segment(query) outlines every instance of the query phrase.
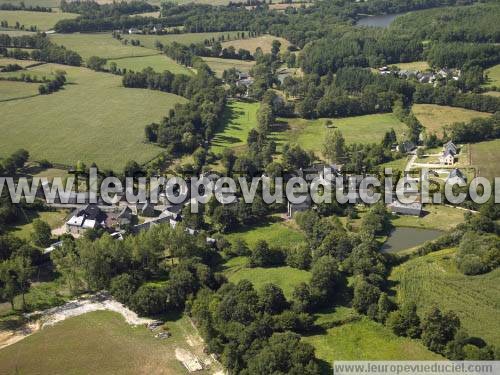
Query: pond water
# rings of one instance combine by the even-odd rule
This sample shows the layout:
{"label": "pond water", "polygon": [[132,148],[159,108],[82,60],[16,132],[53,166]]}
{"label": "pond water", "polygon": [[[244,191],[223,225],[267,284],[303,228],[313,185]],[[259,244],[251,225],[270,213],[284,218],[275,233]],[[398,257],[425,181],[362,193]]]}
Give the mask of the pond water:
{"label": "pond water", "polygon": [[381,251],[385,252],[394,253],[420,245],[427,241],[435,239],[444,233],[441,231],[432,229],[412,228],[398,227],[393,230],[384,244]]}
{"label": "pond water", "polygon": [[395,14],[380,15],[372,16],[367,16],[362,18],[358,20],[357,25],[362,26],[382,27],[384,28],[388,27],[397,16],[404,14],[405,13],[399,13]]}

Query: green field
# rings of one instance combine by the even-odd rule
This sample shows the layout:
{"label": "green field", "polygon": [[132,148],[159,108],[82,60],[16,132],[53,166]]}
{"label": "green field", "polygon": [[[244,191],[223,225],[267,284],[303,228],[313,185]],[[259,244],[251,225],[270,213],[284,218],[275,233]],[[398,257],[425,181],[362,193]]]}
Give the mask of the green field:
{"label": "green field", "polygon": [[226,107],[224,118],[221,128],[217,132],[212,141],[210,149],[213,152],[217,154],[222,152],[224,148],[229,147],[237,149],[242,149],[246,145],[248,133],[251,129],[256,127],[257,121],[257,112],[260,104],[256,102],[252,102],[230,101]]}
{"label": "green field", "polygon": [[462,325],[471,335],[476,335],[497,346],[500,345],[500,268],[487,274],[475,276],[466,276],[458,271],[454,263],[455,249],[447,249],[412,259],[393,269],[390,279],[396,283],[397,298],[399,302],[408,301],[414,301],[418,304],[420,314],[435,305],[444,310],[454,310],[460,318]]}
{"label": "green field", "polygon": [[285,52],[290,44],[286,39],[278,37],[271,35],[263,35],[258,37],[238,40],[226,41],[222,43],[222,47],[225,48],[232,46],[238,51],[240,49],[245,49],[249,51],[253,54],[256,50],[256,49],[260,47],[264,53],[271,53],[272,41],[277,40],[281,42],[280,52]]}
{"label": "green field", "polygon": [[498,139],[492,141],[482,142],[470,145],[471,149],[471,164],[476,167],[478,176],[485,177],[492,180],[496,177],[500,177],[500,165],[498,161],[500,154],[500,140]]}
{"label": "green field", "polygon": [[414,61],[416,62],[403,63],[393,64],[397,67],[402,70],[413,70],[424,71],[430,69],[430,68],[429,64],[425,61]]}
{"label": "green field", "polygon": [[25,98],[31,97],[39,94],[38,89],[40,84],[34,83],[30,83],[10,81],[0,81],[0,102],[14,99]]}
{"label": "green field", "polygon": [[61,4],[59,0],[0,0],[0,4],[12,4],[19,5],[23,3],[27,6],[37,6],[52,7],[57,7]]}
{"label": "green field", "polygon": [[287,248],[305,240],[304,234],[294,227],[291,222],[286,222],[277,216],[271,216],[268,220],[257,225],[247,227],[241,230],[226,235],[226,237],[229,241],[233,241],[237,238],[240,238],[246,241],[251,248],[260,240],[266,240],[270,246],[279,246]]}
{"label": "green field", "polygon": [[245,279],[251,281],[255,288],[259,289],[264,285],[268,283],[273,283],[281,287],[286,297],[290,298],[295,286],[302,282],[309,282],[311,274],[307,271],[289,267],[259,268],[246,268],[246,257],[238,257],[230,260],[224,265],[224,273],[230,282],[236,283]]}
{"label": "green field", "polygon": [[124,39],[129,39],[140,40],[142,45],[146,47],[151,49],[155,49],[155,42],[160,41],[163,45],[169,44],[175,41],[175,42],[188,45],[194,43],[201,43],[206,40],[210,40],[215,37],[216,41],[220,36],[224,36],[225,39],[231,38],[236,40],[238,31],[231,31],[229,32],[217,32],[195,33],[170,34],[164,35],[123,35]]}
{"label": "green field", "polygon": [[360,320],[344,324],[337,327],[327,329],[326,333],[304,337],[302,340],[315,346],[316,356],[330,365],[335,360],[438,360],[443,358],[427,350],[421,343],[407,338],[395,336],[388,328],[363,316]]}
{"label": "green field", "polygon": [[117,64],[118,68],[136,71],[141,71],[145,68],[149,67],[153,68],[156,72],[163,72],[164,70],[168,70],[175,74],[185,74],[189,75],[193,74],[191,70],[177,63],[173,60],[166,56],[158,54],[158,55],[147,56],[143,57],[134,57],[108,60],[108,67],[111,62],[115,62]]}
{"label": "green field", "polygon": [[176,103],[182,103],[186,100],[176,95],[150,90],[122,88],[121,77],[105,73],[99,73],[83,68],[46,64],[32,69],[40,74],[63,68],[67,73],[69,82],[63,89],[53,94],[0,103],[2,142],[0,156],[5,156],[22,147],[27,149],[34,160],[46,159],[67,165],[73,165],[79,160],[89,164],[95,161],[99,167],[120,170],[128,160],[132,159],[142,163],[148,161],[161,152],[161,148],[144,143],[144,126],[154,121],[160,121]]}
{"label": "green field", "polygon": [[54,43],[62,45],[69,49],[76,51],[85,59],[91,56],[98,56],[103,58],[114,59],[128,57],[149,56],[158,54],[158,51],[153,50],[137,46],[127,45],[122,44],[119,40],[113,38],[111,33],[90,33],[88,34],[75,33],[71,34],[56,34],[50,35],[50,38]]}
{"label": "green field", "polygon": [[402,215],[392,219],[391,223],[397,227],[409,227],[444,230],[448,230],[463,222],[464,222],[464,211],[454,208],[442,205],[426,205],[424,208],[425,215],[420,217]]}
{"label": "green field", "polygon": [[[126,323],[121,316],[113,312],[99,311],[68,319],[51,327],[46,328],[12,345],[0,350],[0,373],[7,374],[19,373],[26,374],[94,374],[188,374],[188,372],[175,357],[175,348],[179,347],[199,353],[186,343],[186,337],[193,337],[194,331],[186,317],[166,322],[173,337],[162,340],[153,337],[153,333],[143,326],[133,327]],[[203,370],[201,374],[211,373]]]}
{"label": "green field", "polygon": [[23,223],[16,223],[16,225],[9,227],[9,231],[13,234],[22,239],[29,240],[33,229],[32,221],[36,219],[40,219],[48,223],[52,229],[59,227],[64,224],[64,220],[68,214],[68,211],[64,210],[58,211],[34,212],[30,211],[26,212],[26,216]]}
{"label": "green field", "polygon": [[498,64],[491,68],[486,70],[485,72],[488,76],[488,80],[486,86],[500,86],[500,64]]}
{"label": "green field", "polygon": [[[347,143],[377,143],[382,141],[384,134],[392,128],[394,129],[400,140],[407,129],[406,125],[401,122],[392,114],[375,114],[371,115],[332,119],[333,124],[337,129],[341,131]],[[328,130],[325,125],[326,119],[308,120],[307,119],[280,119],[287,124],[284,125],[285,130],[274,133],[274,138],[278,145],[286,143],[297,144],[307,150],[318,152],[322,150],[322,145]]]}
{"label": "green field", "polygon": [[491,116],[491,114],[467,109],[429,104],[416,104],[411,107],[413,112],[417,118],[427,130],[429,133],[435,133],[441,136],[444,127],[452,124],[456,122],[469,122],[471,119],[479,117],[483,118]]}
{"label": "green field", "polygon": [[8,11],[0,10],[0,20],[7,21],[10,27],[14,27],[17,21],[21,26],[24,25],[26,30],[35,25],[39,31],[46,31],[52,29],[57,22],[63,19],[67,19],[76,18],[79,14],[56,12],[57,11],[49,12],[14,11]]}
{"label": "green field", "polygon": [[234,68],[242,72],[249,72],[254,65],[255,65],[255,61],[246,61],[231,59],[214,58],[210,57],[204,57],[203,59],[209,66],[217,75],[218,77],[222,77],[224,70],[228,70]]}

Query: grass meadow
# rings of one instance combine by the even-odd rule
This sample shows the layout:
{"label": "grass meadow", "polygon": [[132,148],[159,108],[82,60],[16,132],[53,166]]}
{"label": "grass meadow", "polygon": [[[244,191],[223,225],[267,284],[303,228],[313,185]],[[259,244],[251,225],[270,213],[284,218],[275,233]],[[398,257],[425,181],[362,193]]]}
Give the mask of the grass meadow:
{"label": "grass meadow", "polygon": [[432,104],[415,104],[411,107],[413,112],[417,118],[427,130],[429,132],[438,134],[438,136],[442,135],[442,132],[445,127],[456,122],[469,122],[471,119],[481,117],[483,118],[491,116],[491,114],[467,109],[436,105]]}
{"label": "grass meadow", "polygon": [[280,41],[281,43],[280,51],[286,51],[289,45],[290,47],[290,42],[283,38],[278,37],[270,35],[263,35],[258,37],[252,38],[229,41],[222,42],[222,47],[225,48],[232,46],[237,50],[241,48],[249,51],[253,54],[258,47],[260,47],[264,53],[270,53],[271,51],[273,41],[276,40]]}
{"label": "grass meadow", "polygon": [[389,279],[394,282],[398,302],[411,301],[417,303],[420,315],[433,306],[437,306],[442,310],[453,310],[460,317],[462,325],[470,335],[476,335],[486,340],[489,344],[500,345],[500,303],[500,268],[484,275],[470,276],[464,275],[457,270],[454,260],[456,249],[447,249],[412,259],[394,268]]}
{"label": "grass meadow", "polygon": [[396,216],[390,222],[397,227],[407,227],[427,229],[436,229],[445,231],[451,229],[464,221],[464,211],[454,208],[442,205],[425,205],[423,210],[425,215],[418,217],[406,215]]}
{"label": "grass meadow", "polygon": [[[96,162],[99,167],[117,170],[121,170],[128,160],[135,160],[140,163],[147,162],[161,152],[161,148],[144,142],[144,126],[149,123],[161,120],[175,104],[185,102],[184,98],[171,94],[149,90],[124,88],[121,84],[121,78],[107,73],[98,73],[87,69],[53,64],[45,64],[32,69],[39,74],[50,74],[53,70],[61,69],[66,71],[69,83],[61,90],[52,94],[0,103],[2,142],[0,157],[5,157],[19,148],[26,148],[34,160],[46,159],[50,161],[71,166],[80,160],[88,164]],[[1,89],[4,82],[0,82]]]}
{"label": "grass meadow", "polygon": [[210,150],[215,153],[222,153],[224,148],[229,147],[236,149],[244,149],[249,131],[257,126],[257,113],[260,103],[255,102],[229,101],[225,110],[224,119],[221,128],[217,130],[216,134],[212,140]]}
{"label": "grass meadow", "polygon": [[145,68],[150,67],[158,72],[162,72],[166,69],[175,74],[183,74],[190,75],[194,73],[186,67],[177,63],[173,60],[165,55],[161,54],[156,54],[156,55],[137,57],[132,57],[116,59],[111,59],[107,61],[108,67],[111,62],[116,63],[118,68],[136,71],[141,71]]}
{"label": "grass meadow", "polygon": [[[172,335],[169,339],[162,340],[155,338],[153,333],[143,326],[132,327],[119,314],[107,311],[98,311],[71,318],[36,333],[12,345],[0,350],[0,373],[7,374],[17,373],[28,374],[83,374],[88,373],[141,374],[188,374],[187,370],[175,357],[175,349],[179,347],[192,351],[192,347],[187,344],[186,339],[195,333],[187,318],[178,318],[168,321],[167,326]],[[200,374],[208,374],[208,371],[201,371]]]}
{"label": "grass meadow", "polygon": [[50,7],[54,8],[59,6],[61,1],[57,0],[0,0],[0,4],[12,4],[19,5],[23,3],[27,6],[39,6]]}
{"label": "grass meadow", "polygon": [[204,57],[203,59],[211,69],[215,72],[218,77],[222,77],[223,72],[232,68],[234,68],[242,72],[249,72],[256,63],[253,61],[245,61],[233,59],[227,59],[208,57]]}
{"label": "grass meadow", "polygon": [[[334,127],[341,131],[347,143],[376,143],[381,142],[386,132],[393,128],[400,140],[407,128],[406,125],[399,121],[392,113],[387,114],[379,114],[332,119]],[[287,143],[294,144],[298,144],[304,149],[316,152],[321,150],[323,141],[328,131],[325,125],[325,119],[309,120],[297,118],[299,119],[281,119],[284,123],[280,130],[273,133],[273,137],[278,145]]]}
{"label": "grass meadow", "polygon": [[253,248],[259,240],[266,240],[270,246],[279,246],[286,249],[298,243],[305,241],[305,237],[303,233],[297,229],[291,221],[286,221],[278,216],[270,216],[267,220],[255,225],[246,227],[238,231],[236,231],[226,235],[226,238],[231,242],[238,238],[245,240],[250,247]]}
{"label": "grass meadow", "polygon": [[281,287],[286,297],[291,298],[294,287],[302,282],[309,282],[311,276],[310,272],[293,268],[286,266],[282,267],[266,268],[257,267],[257,268],[246,268],[247,257],[237,257],[229,260],[224,266],[224,275],[228,278],[230,282],[236,283],[245,279],[251,281],[255,288],[259,289],[264,285],[268,283],[272,283]]}
{"label": "grass meadow", "polygon": [[44,211],[40,212],[30,211],[24,212],[26,213],[25,220],[20,223],[16,223],[12,226],[9,227],[8,231],[14,235],[25,240],[30,241],[31,234],[33,231],[33,226],[32,222],[36,219],[40,219],[48,223],[51,228],[54,229],[63,225],[65,219],[68,214],[68,210],[59,210],[55,211]]}
{"label": "grass meadow", "polygon": [[36,83],[30,83],[10,81],[0,81],[0,102],[16,99],[28,98],[39,94],[38,89],[40,84]]}
{"label": "grass meadow", "polygon": [[491,68],[487,69],[485,73],[486,73],[488,77],[488,82],[487,80],[486,86],[500,86],[500,64],[496,65]]}
{"label": "grass meadow", "polygon": [[424,71],[430,69],[430,68],[429,64],[425,61],[413,61],[415,62],[393,64],[397,67],[402,70],[413,70]]}
{"label": "grass meadow", "polygon": [[498,159],[500,152],[500,140],[495,140],[473,144],[470,144],[471,152],[471,164],[476,167],[478,176],[485,177],[492,180],[496,177],[500,177],[500,164],[498,163]]}
{"label": "grass meadow", "polygon": [[146,48],[155,49],[155,42],[158,41],[165,45],[175,42],[188,45],[194,43],[201,43],[206,40],[210,40],[215,37],[216,41],[220,36],[224,36],[225,39],[236,39],[239,32],[237,31],[232,31],[228,32],[216,32],[194,33],[173,34],[161,35],[123,35],[124,39],[129,39],[140,40],[142,45],[146,47]]}
{"label": "grass meadow", "polygon": [[[10,11],[0,10],[0,20],[7,21],[10,27],[15,26],[16,22],[28,29],[32,26],[36,26],[38,31],[46,31],[52,29],[57,22],[64,19],[69,19],[76,18],[79,14],[56,12],[58,11],[48,12],[17,11]],[[36,5],[41,5],[37,3]]]}

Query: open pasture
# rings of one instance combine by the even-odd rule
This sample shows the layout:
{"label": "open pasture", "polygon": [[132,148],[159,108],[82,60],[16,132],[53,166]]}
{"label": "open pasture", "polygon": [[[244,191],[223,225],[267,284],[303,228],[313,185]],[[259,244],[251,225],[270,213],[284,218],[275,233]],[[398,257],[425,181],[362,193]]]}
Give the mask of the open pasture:
{"label": "open pasture", "polygon": [[25,98],[35,96],[39,94],[38,90],[39,84],[35,83],[30,83],[10,81],[0,81],[0,102],[16,99]]}
{"label": "open pasture", "polygon": [[222,77],[223,72],[232,68],[234,68],[241,72],[249,72],[255,64],[255,61],[245,61],[233,59],[224,59],[220,58],[204,57],[203,59],[214,72],[215,72],[218,77]]}
{"label": "open pasture", "polygon": [[413,112],[417,118],[427,130],[429,133],[435,133],[439,136],[442,135],[443,128],[457,122],[469,122],[471,119],[480,117],[483,118],[491,116],[491,114],[477,111],[460,108],[430,104],[416,104],[411,107]]}
{"label": "open pasture", "polygon": [[500,333],[500,268],[486,274],[474,276],[466,276],[457,270],[454,260],[456,249],[447,249],[409,260],[393,269],[390,278],[394,283],[398,302],[413,301],[417,304],[420,316],[433,306],[437,306],[442,310],[452,310],[460,317],[462,325],[472,336],[476,335],[484,339],[490,344],[498,346],[500,342],[499,331]]}
{"label": "open pasture", "polygon": [[97,73],[87,69],[53,64],[46,64],[36,68],[46,71],[61,69],[66,71],[69,83],[61,90],[55,93],[31,98],[0,103],[2,142],[0,156],[5,156],[20,148],[26,148],[34,160],[48,159],[49,161],[73,166],[79,159],[87,164],[96,162],[99,167],[121,170],[128,160],[135,160],[140,163],[147,162],[161,152],[161,148],[144,142],[144,126],[149,123],[161,120],[176,103],[186,102],[184,98],[171,94],[149,90],[124,88],[121,84],[121,77],[105,73]]}
{"label": "open pasture", "polygon": [[486,177],[492,181],[496,177],[500,177],[500,164],[497,162],[500,155],[500,140],[496,140],[473,144],[470,144],[471,152],[471,164],[476,167],[477,175],[482,177]]}
{"label": "open pasture", "polygon": [[253,54],[258,47],[260,47],[264,53],[271,53],[272,43],[274,40],[278,40],[281,44],[280,50],[281,52],[285,51],[290,46],[290,42],[283,38],[278,37],[270,35],[263,35],[258,37],[245,39],[241,39],[232,41],[225,41],[222,45],[223,49],[232,46],[238,51],[238,49],[245,49],[249,51]]}
{"label": "open pasture", "polygon": [[136,71],[141,71],[145,68],[150,67],[157,72],[161,72],[167,70],[175,74],[183,74],[190,75],[194,73],[186,67],[177,63],[166,55],[160,54],[155,55],[139,57],[133,57],[117,59],[111,59],[107,61],[108,68],[110,63],[115,62],[118,68]]}
{"label": "open pasture", "polygon": [[24,25],[25,29],[29,29],[32,26],[36,26],[37,30],[42,31],[46,31],[52,29],[57,22],[64,19],[69,19],[76,18],[79,14],[56,12],[58,11],[48,12],[17,11],[10,11],[0,10],[0,20],[7,21],[10,27],[14,27],[18,21],[21,26]]}
{"label": "open pasture", "polygon": [[500,64],[498,64],[486,70],[485,73],[488,77],[488,79],[486,83],[486,86],[500,86]]}

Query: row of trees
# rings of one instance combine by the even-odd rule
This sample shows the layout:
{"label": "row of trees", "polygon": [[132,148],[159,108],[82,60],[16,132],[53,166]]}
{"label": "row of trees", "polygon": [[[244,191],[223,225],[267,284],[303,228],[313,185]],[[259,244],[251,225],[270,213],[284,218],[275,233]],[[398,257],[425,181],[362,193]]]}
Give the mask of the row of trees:
{"label": "row of trees", "polygon": [[55,76],[53,79],[46,83],[39,86],[39,93],[42,95],[50,94],[57,91],[65,84],[66,80],[66,73],[63,71],[57,71],[55,72]]}

